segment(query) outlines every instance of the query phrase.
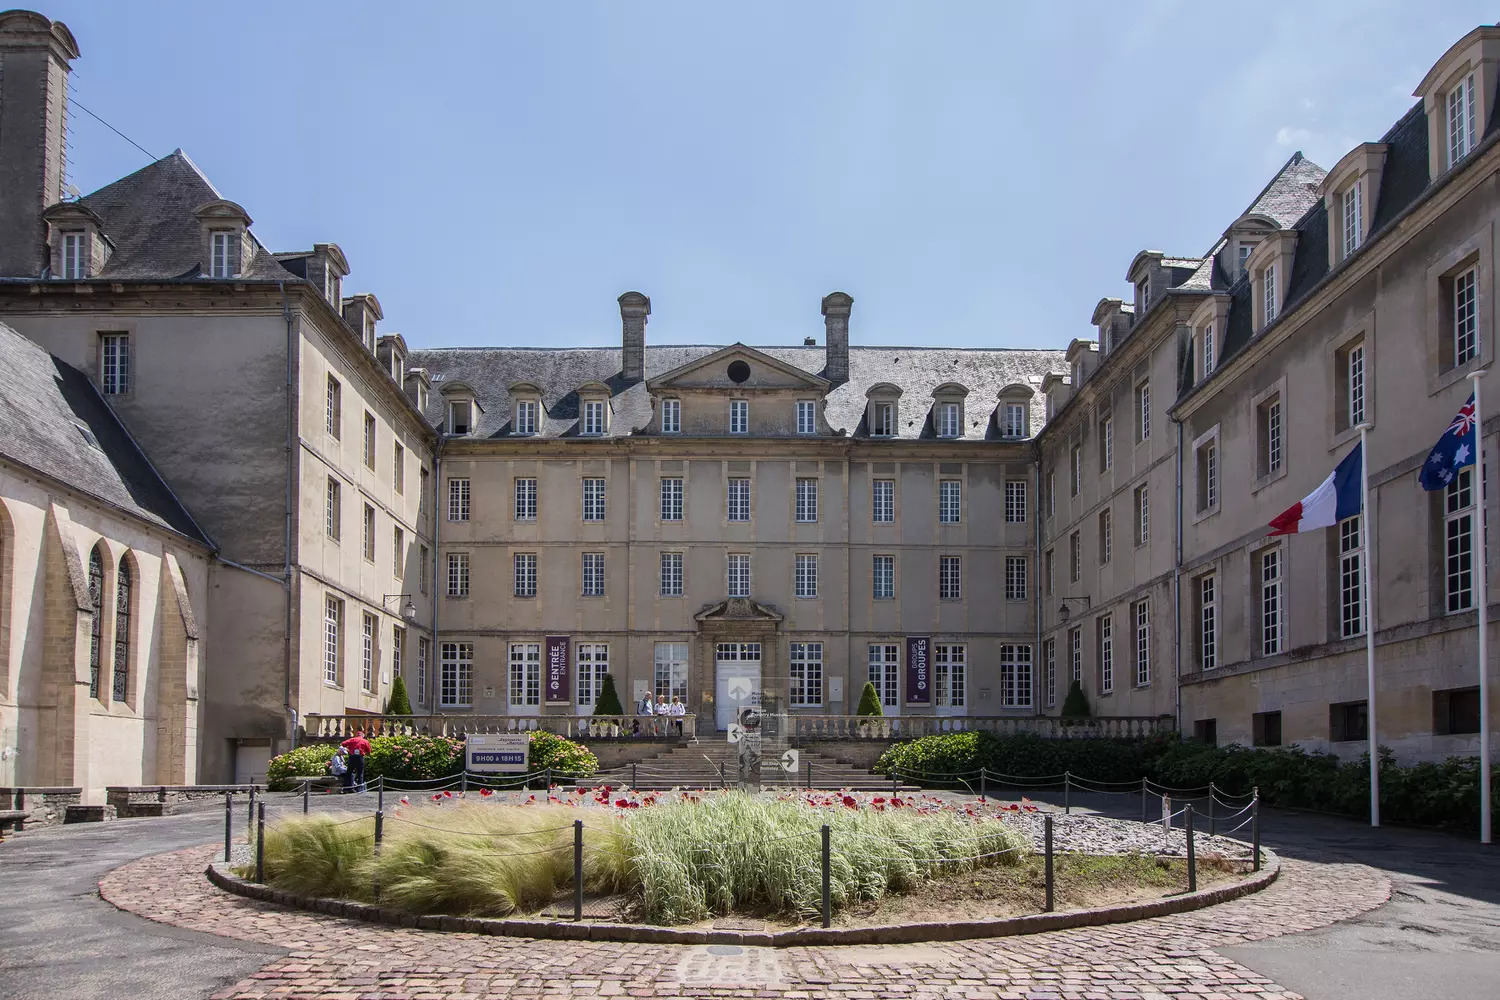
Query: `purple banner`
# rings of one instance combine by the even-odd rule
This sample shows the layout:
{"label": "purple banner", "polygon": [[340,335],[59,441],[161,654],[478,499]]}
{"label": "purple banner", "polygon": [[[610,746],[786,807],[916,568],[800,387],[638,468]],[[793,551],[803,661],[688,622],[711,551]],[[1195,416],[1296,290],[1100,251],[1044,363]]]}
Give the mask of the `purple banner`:
{"label": "purple banner", "polygon": [[906,704],[931,704],[930,638],[926,636],[908,636],[906,642]]}
{"label": "purple banner", "polygon": [[547,636],[545,640],[546,657],[545,704],[571,704],[570,636]]}

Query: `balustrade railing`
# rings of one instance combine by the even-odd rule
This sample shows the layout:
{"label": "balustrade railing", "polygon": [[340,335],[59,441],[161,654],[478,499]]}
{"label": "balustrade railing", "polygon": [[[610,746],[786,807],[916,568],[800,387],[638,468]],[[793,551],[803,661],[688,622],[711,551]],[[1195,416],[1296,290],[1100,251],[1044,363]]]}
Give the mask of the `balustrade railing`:
{"label": "balustrade railing", "polygon": [[1028,734],[1051,739],[1143,738],[1176,731],[1172,717],[1104,717],[1080,719],[1064,719],[1052,717],[984,716],[888,716],[808,715],[797,714],[787,716],[788,737],[805,740],[829,739],[848,740],[873,739],[908,739],[948,732],[985,731],[998,736]]}
{"label": "balustrade railing", "polygon": [[368,737],[398,735],[428,735],[460,738],[470,734],[517,733],[539,731],[576,739],[641,738],[666,740],[693,737],[696,733],[696,716],[692,714],[677,716],[643,716],[493,715],[323,715],[309,712],[304,719],[304,730],[308,739],[341,740],[358,733]]}

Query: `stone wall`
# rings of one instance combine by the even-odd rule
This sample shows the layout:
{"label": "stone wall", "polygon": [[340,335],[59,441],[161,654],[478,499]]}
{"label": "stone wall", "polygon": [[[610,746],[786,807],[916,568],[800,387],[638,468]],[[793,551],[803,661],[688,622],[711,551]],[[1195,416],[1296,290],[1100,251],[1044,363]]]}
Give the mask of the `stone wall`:
{"label": "stone wall", "polygon": [[193,786],[110,786],[106,788],[106,801],[122,815],[128,814],[128,806],[144,804],[159,803],[163,806],[162,812],[169,814],[204,803],[206,799],[221,804],[225,792],[232,792],[238,795],[245,795],[253,788],[264,792],[264,786],[241,785],[197,785]]}
{"label": "stone wall", "polygon": [[81,803],[82,789],[78,787],[0,787],[0,810],[18,810],[31,813],[24,825],[31,827],[59,824],[63,822],[66,806]]}

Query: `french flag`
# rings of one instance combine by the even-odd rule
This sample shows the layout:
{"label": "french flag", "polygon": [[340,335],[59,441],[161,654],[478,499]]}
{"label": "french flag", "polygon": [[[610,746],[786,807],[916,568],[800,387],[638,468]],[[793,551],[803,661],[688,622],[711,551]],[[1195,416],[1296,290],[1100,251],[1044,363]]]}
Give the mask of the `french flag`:
{"label": "french flag", "polygon": [[1270,520],[1270,536],[1287,535],[1331,526],[1360,512],[1363,470],[1362,445],[1356,444],[1324,481],[1300,502]]}

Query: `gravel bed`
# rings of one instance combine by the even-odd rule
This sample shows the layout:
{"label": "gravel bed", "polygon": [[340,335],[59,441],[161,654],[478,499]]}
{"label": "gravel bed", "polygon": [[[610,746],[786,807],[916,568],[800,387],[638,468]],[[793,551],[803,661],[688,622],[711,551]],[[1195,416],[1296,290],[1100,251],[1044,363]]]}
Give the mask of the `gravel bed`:
{"label": "gravel bed", "polygon": [[[1052,812],[1053,824],[1053,850],[1095,854],[1145,854],[1180,857],[1186,854],[1186,836],[1180,816],[1170,831],[1165,830],[1160,822],[1142,822],[1082,814],[1070,815]],[[1210,837],[1205,830],[1199,829],[1195,835],[1195,849],[1200,855],[1215,854],[1228,858],[1249,859],[1252,849],[1248,842],[1221,836]],[[1028,833],[1039,851],[1044,847],[1044,814],[1040,812],[1007,815],[1006,821]]]}

